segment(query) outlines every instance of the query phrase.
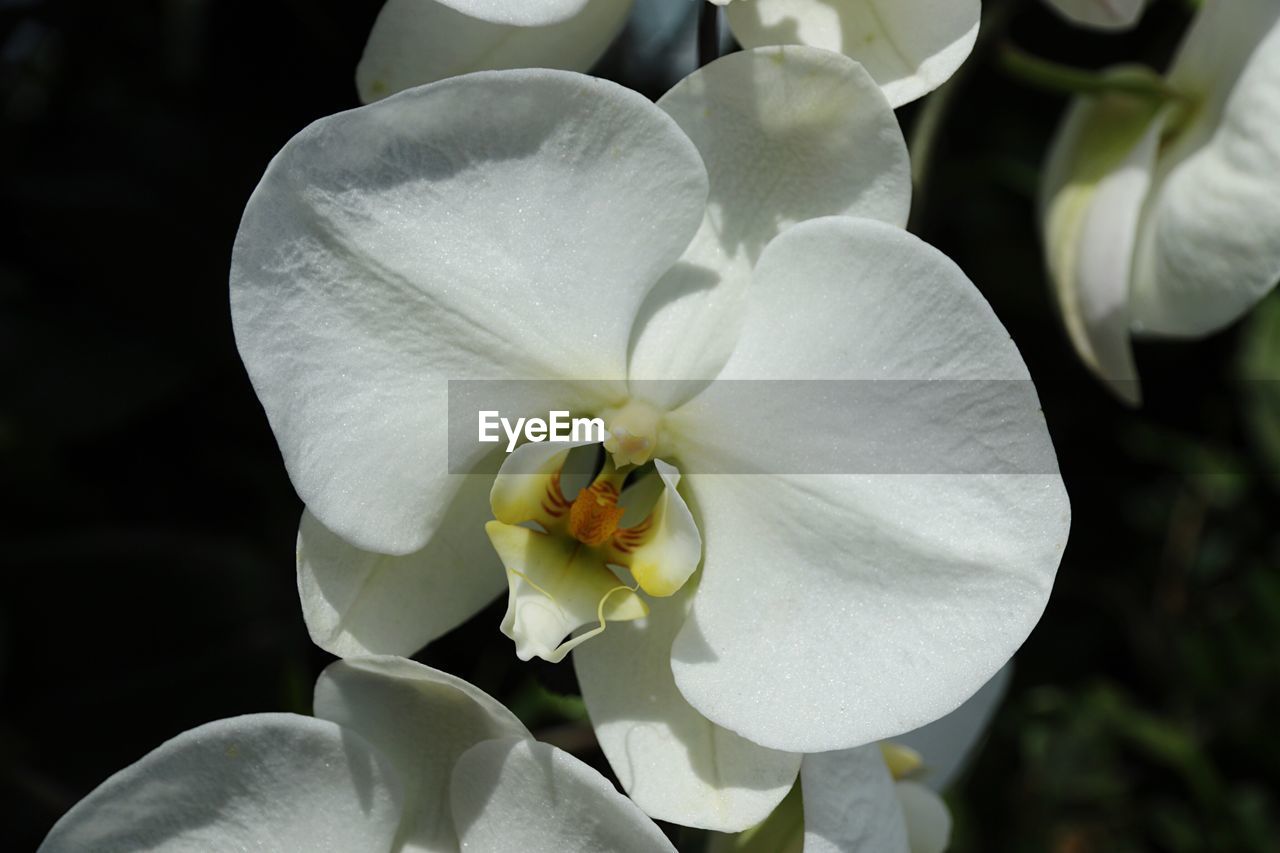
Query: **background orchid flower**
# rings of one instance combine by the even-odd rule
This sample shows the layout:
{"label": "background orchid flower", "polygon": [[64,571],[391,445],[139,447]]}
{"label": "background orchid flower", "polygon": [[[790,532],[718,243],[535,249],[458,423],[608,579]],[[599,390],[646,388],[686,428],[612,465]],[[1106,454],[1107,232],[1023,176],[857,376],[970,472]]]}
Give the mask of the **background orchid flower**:
{"label": "background orchid flower", "polygon": [[104,782],[58,821],[40,848],[43,853],[276,850],[339,853],[510,851],[675,853],[662,832],[600,774],[563,751],[536,741],[505,707],[464,681],[402,658],[372,657],[337,662],[322,672],[315,689],[315,718],[283,713],[256,714],[217,721],[180,734]]}
{"label": "background orchid flower", "polygon": [[[586,71],[619,32],[631,0],[388,0],[374,27],[357,72],[357,87],[365,103],[416,85],[471,71],[532,66]],[[745,47],[803,45],[838,51],[860,62],[877,81],[894,107],[913,101],[945,82],[971,53],[979,28],[980,0],[736,0],[710,0],[725,9],[727,23],[734,37]]]}
{"label": "background orchid flower", "polygon": [[621,31],[634,0],[387,0],[375,21],[356,72],[357,92],[365,104],[411,87],[475,71],[532,67],[585,71],[597,61]]}
{"label": "background orchid flower", "polygon": [[727,5],[724,13],[731,32],[744,47],[784,44],[802,44],[840,52],[860,62],[883,89],[894,108],[915,100],[943,84],[968,57],[976,41],[981,11],[981,0],[738,0]]}
{"label": "background orchid flower", "polygon": [[[312,637],[333,653],[411,652],[479,609],[505,582],[483,527],[502,503],[491,476],[448,474],[449,379],[533,379],[503,411],[528,414],[562,408],[600,417],[645,440],[649,458],[669,464],[665,497],[687,509],[702,547],[701,571],[659,590],[640,584],[634,611],[579,648],[579,675],[602,744],[631,795],[652,815],[700,826],[740,829],[762,820],[792,785],[801,753],[853,747],[906,731],[953,710],[1005,663],[1041,615],[1065,541],[1070,512],[1033,390],[1016,349],[979,293],[948,259],[903,230],[910,189],[905,146],[889,104],[867,72],[839,54],[803,47],[737,53],[704,67],[655,104],[610,83],[559,71],[493,72],[452,79],[313,124],[278,155],[247,207],[233,258],[232,299],[238,344],[308,512],[299,534],[299,584]],[[982,404],[954,413],[941,434],[916,417],[919,436],[873,433],[874,416],[846,397],[803,438],[756,410],[744,421],[717,396],[722,380],[992,380],[1015,391],[994,417]],[[850,423],[862,454],[891,460],[935,447],[969,473],[864,475],[781,471],[833,471],[830,449],[850,437]],[[492,466],[481,445],[470,445],[453,470]],[[1047,469],[1017,474],[1010,457],[1029,449]],[[771,454],[792,453],[785,470]]]}
{"label": "background orchid flower", "polygon": [[1069,21],[1083,26],[1107,30],[1127,30],[1136,24],[1142,13],[1146,4],[1146,0],[1046,0],[1047,4]]}
{"label": "background orchid flower", "polygon": [[955,779],[990,722],[1006,690],[1012,665],[1004,668],[956,711],[926,726],[890,741],[842,751],[805,756],[801,773],[802,781],[764,823],[742,834],[714,836],[708,853],[873,853],[942,853],[949,847],[952,823],[949,809],[939,795]]}
{"label": "background orchid flower", "polygon": [[[1051,277],[1072,343],[1089,368],[1130,403],[1140,399],[1130,340],[1130,334],[1196,338],[1221,329],[1243,315],[1280,280],[1280,137],[1274,131],[1280,120],[1280,4],[1272,0],[1206,1],[1164,79],[1152,81],[1163,97],[1116,93],[1080,98],[1069,111],[1051,152],[1042,193],[1043,228]],[[1142,74],[1135,69],[1118,69],[1114,74]]]}

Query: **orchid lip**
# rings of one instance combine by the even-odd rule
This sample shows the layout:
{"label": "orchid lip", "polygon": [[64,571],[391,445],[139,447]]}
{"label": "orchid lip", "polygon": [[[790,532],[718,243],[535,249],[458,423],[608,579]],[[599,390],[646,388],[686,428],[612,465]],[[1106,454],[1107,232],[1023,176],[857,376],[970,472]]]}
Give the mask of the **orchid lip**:
{"label": "orchid lip", "polygon": [[[508,610],[502,625],[503,633],[516,642],[518,656],[560,661],[571,649],[604,631],[609,622],[636,620],[649,614],[646,596],[667,597],[678,591],[695,571],[701,559],[701,539],[693,517],[676,490],[681,476],[673,467],[656,458],[651,464],[655,474],[624,490],[630,475],[638,470],[635,464],[617,465],[609,452],[590,483],[570,499],[561,483],[570,451],[539,443],[527,443],[510,456],[499,473],[490,498],[495,517],[485,529],[506,570],[508,582]],[[633,407],[626,411],[622,422],[637,425],[638,415],[651,417],[652,409]],[[644,516],[623,526],[623,519],[629,508]],[[620,580],[623,570],[630,572],[630,580]],[[661,483],[655,496],[648,489]]]}

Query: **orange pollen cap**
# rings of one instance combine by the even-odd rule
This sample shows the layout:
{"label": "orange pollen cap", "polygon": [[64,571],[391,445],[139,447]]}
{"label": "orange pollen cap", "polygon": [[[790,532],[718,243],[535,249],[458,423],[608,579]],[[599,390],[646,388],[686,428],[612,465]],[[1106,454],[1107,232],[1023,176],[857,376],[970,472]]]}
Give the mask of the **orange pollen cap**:
{"label": "orange pollen cap", "polygon": [[607,482],[597,482],[581,491],[572,503],[569,514],[568,530],[575,539],[589,546],[599,546],[608,541],[617,529],[624,512],[617,504],[619,495],[616,487]]}

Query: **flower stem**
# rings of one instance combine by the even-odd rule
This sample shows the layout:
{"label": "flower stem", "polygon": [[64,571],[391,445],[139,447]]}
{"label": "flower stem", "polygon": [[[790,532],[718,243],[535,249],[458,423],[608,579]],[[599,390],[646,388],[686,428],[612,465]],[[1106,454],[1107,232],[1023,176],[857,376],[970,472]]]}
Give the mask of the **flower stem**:
{"label": "flower stem", "polygon": [[1098,72],[1060,64],[1033,55],[1006,41],[999,49],[998,62],[1001,69],[1009,75],[1028,85],[1051,92],[1076,95],[1125,94],[1162,101],[1181,99],[1182,95],[1170,87],[1155,73],[1142,70]]}
{"label": "flower stem", "polygon": [[718,58],[719,54],[720,40],[719,34],[720,6],[705,0],[699,0],[701,4],[697,27],[697,51],[698,67],[702,67]]}

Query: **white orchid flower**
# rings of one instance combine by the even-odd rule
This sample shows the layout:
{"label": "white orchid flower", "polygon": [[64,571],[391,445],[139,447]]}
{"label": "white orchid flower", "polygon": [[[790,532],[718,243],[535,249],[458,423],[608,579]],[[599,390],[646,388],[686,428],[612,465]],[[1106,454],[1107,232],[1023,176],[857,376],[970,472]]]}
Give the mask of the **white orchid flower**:
{"label": "white orchid flower", "polygon": [[[1124,399],[1134,403],[1140,398],[1129,334],[1195,338],[1217,331],[1243,315],[1280,280],[1280,133],[1280,7],[1277,0],[1207,0],[1166,76],[1152,82],[1170,93],[1164,99],[1117,92],[1076,100],[1062,125],[1049,159],[1043,190],[1043,224],[1050,272],[1066,326],[1080,358]],[[1141,71],[1120,68],[1114,74],[1135,75]]]}
{"label": "white orchid flower", "polygon": [[952,822],[948,807],[938,794],[953,782],[989,724],[1006,689],[1011,669],[1008,665],[959,709],[935,722],[893,740],[849,750],[805,756],[799,784],[765,822],[742,834],[715,836],[708,853],[943,853],[949,846]]}
{"label": "white orchid flower", "polygon": [[1044,0],[1066,20],[1078,25],[1103,30],[1124,30],[1133,27],[1140,18],[1147,0]]}
{"label": "white orchid flower", "polygon": [[505,707],[461,679],[401,658],[375,657],[337,662],[323,672],[315,688],[315,718],[283,713],[254,714],[213,722],[181,734],[105,781],[59,820],[40,848],[40,853],[214,853],[249,850],[283,853],[388,853],[392,851],[506,853],[516,849],[533,853],[675,853],[658,827],[596,771],[559,749],[537,742]]}
{"label": "white orchid flower", "polygon": [[[587,70],[615,38],[625,20],[630,0],[388,0],[376,21],[357,72],[357,87],[366,103],[410,87],[473,71],[526,67]],[[977,38],[981,0],[737,0],[711,0],[725,7],[726,22],[736,39],[746,48],[777,45],[803,45],[837,51],[859,61],[882,87],[894,108],[914,100],[943,84],[967,58]]]}
{"label": "white orchid flower", "polygon": [[[487,72],[442,82],[312,124],[279,153],[248,205],[233,255],[232,304],[238,344],[308,512],[299,533],[299,586],[311,636],[334,654],[410,653],[472,615],[510,581],[507,629],[523,653],[557,657],[573,628],[610,628],[579,647],[578,670],[597,732],[627,789],[651,815],[700,826],[741,829],[761,821],[791,787],[802,753],[854,747],[909,730],[953,710],[1005,663],[1041,615],[1065,542],[1070,513],[1041,413],[1018,352],[978,291],[947,258],[900,228],[909,207],[908,155],[893,114],[878,86],[855,62],[821,49],[771,47],[712,62],[655,104],[614,84],[562,71]],[[647,458],[660,514],[630,547],[636,590],[607,570],[626,525],[607,509],[613,494],[537,532],[513,523],[536,515],[566,445],[534,442],[508,456],[502,477],[449,474],[450,379],[535,379],[506,410],[523,416],[563,409],[603,418],[628,447],[624,465]],[[909,429],[884,430],[878,406],[837,393],[803,436],[784,412],[724,408],[722,391],[736,380],[908,381],[923,385]],[[957,463],[956,473],[840,474],[839,449],[852,443],[865,460],[937,453]],[[942,395],[974,379],[1014,388],[992,406],[948,404]],[[494,461],[475,443],[454,470],[473,471]],[[1028,474],[1006,463],[1028,449],[1048,467]],[[483,529],[497,515],[495,542],[512,571],[504,572]],[[653,397],[647,380],[691,380],[658,388],[684,393]]]}
{"label": "white orchid flower", "polygon": [[862,63],[881,86],[894,108],[918,99],[948,80],[968,57],[976,41],[981,11],[981,0],[739,0],[726,6],[725,15],[732,34],[745,47],[784,44],[802,44],[840,52]]}

